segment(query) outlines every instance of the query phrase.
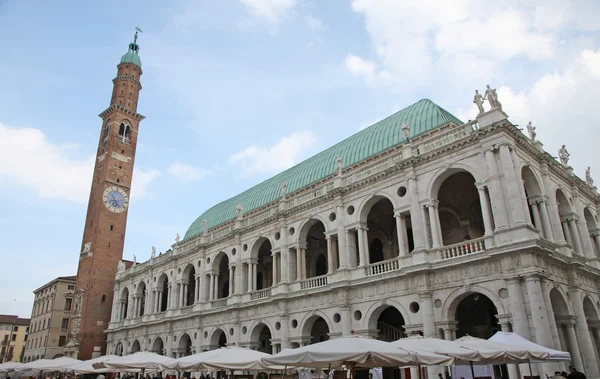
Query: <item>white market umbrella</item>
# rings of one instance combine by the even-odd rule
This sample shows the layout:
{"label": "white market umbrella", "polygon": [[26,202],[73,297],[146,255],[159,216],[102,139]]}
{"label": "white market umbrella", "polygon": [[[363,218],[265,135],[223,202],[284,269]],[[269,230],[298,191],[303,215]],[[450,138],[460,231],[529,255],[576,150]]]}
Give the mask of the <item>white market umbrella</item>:
{"label": "white market umbrella", "polygon": [[133,354],[122,356],[117,356],[103,362],[95,363],[92,365],[95,369],[108,368],[112,368],[120,370],[129,371],[133,369],[148,370],[155,370],[160,369],[162,365],[168,364],[175,359],[150,352],[137,352]]}
{"label": "white market umbrella", "polygon": [[504,363],[511,363],[528,362],[534,360],[546,360],[549,355],[547,351],[510,344],[502,343],[469,336],[465,336],[453,341],[457,344],[462,347],[475,350],[479,352],[494,351],[502,352],[504,355]]}
{"label": "white market umbrella", "polygon": [[400,339],[391,343],[393,345],[408,350],[418,350],[427,351],[455,358],[454,364],[458,364],[474,362],[483,362],[490,363],[503,361],[505,355],[503,351],[485,349],[485,348],[474,349],[461,346],[454,341],[418,336],[411,336],[411,337]]}
{"label": "white market umbrella", "polygon": [[556,350],[548,348],[544,346],[536,344],[519,335],[515,333],[505,332],[496,332],[492,337],[487,340],[490,341],[508,344],[520,346],[524,348],[534,349],[548,352],[548,356],[547,360],[556,361],[570,361],[571,357],[570,353]]}
{"label": "white market umbrella", "polygon": [[423,351],[408,351],[394,346],[387,342],[354,335],[330,340],[294,349],[287,349],[277,354],[261,359],[265,365],[324,368],[334,367],[338,368],[344,365],[352,367],[362,367],[366,368],[379,367],[430,365],[449,364],[453,363],[453,358]]}
{"label": "white market umbrella", "polygon": [[49,359],[42,359],[31,362],[23,365],[20,369],[22,371],[26,370],[39,371],[63,371],[63,369],[74,364],[82,362],[81,361],[73,358],[67,357],[59,357],[61,358]]}
{"label": "white market umbrella", "polygon": [[6,362],[0,364],[0,373],[4,373],[13,371],[18,370],[19,370],[22,365],[23,367],[23,363],[17,362]]}
{"label": "white market umbrella", "polygon": [[262,358],[272,356],[269,354],[246,348],[236,347],[223,347],[218,349],[207,351],[177,359],[171,362],[162,365],[166,368],[181,371],[199,371],[205,369],[240,370],[255,370],[267,368],[261,361]]}
{"label": "white market umbrella", "polygon": [[92,364],[103,362],[118,356],[113,355],[107,355],[96,358],[80,362],[70,366],[66,368],[66,372],[73,372],[78,375],[85,374],[97,374],[116,371],[114,370],[116,369],[108,368],[95,369]]}

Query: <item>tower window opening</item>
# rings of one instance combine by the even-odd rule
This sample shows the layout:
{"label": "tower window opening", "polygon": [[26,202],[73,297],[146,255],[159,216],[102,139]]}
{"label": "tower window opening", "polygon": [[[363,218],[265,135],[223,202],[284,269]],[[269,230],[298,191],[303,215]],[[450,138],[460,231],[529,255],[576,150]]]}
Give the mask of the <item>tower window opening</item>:
{"label": "tower window opening", "polygon": [[119,142],[130,144],[131,131],[131,127],[130,125],[125,123],[121,123],[119,129],[119,136],[118,138]]}
{"label": "tower window opening", "polygon": [[110,231],[113,231],[113,227],[115,226],[111,225],[110,226]]}
{"label": "tower window opening", "polygon": [[118,177],[116,181],[118,184],[120,181],[120,180]]}

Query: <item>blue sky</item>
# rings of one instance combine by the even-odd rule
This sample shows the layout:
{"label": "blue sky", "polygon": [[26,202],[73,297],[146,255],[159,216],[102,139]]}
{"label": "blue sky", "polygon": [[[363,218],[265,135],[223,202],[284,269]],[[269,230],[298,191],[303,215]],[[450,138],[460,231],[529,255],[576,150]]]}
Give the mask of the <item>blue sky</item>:
{"label": "blue sky", "polygon": [[600,96],[599,3],[592,1],[503,2],[497,5],[479,1],[380,1],[254,0],[149,2],[108,0],[95,5],[76,1],[49,2],[21,0],[0,0],[0,237],[4,273],[0,278],[0,312],[30,316],[33,290],[56,277],[75,274],[96,147],[101,124],[97,115],[108,106],[117,63],[126,50],[137,24],[144,32],[139,39],[144,73],[138,111],[148,117],[141,123],[124,258],[144,261],[150,256],[152,244],[164,252],[205,209],[259,182],[425,96],[466,121],[477,113],[472,102],[474,89],[483,90],[488,83],[498,89],[500,100],[513,122],[523,125],[531,119],[548,151],[555,152],[564,142],[572,153],[572,165],[580,178],[589,164],[600,181],[600,157],[595,147],[600,139],[600,116],[596,104]]}

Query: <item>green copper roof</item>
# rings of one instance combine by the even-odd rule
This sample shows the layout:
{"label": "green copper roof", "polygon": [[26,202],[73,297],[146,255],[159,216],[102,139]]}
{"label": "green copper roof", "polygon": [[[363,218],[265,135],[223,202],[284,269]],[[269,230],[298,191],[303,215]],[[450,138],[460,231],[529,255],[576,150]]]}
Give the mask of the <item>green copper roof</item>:
{"label": "green copper roof", "polygon": [[337,165],[336,161],[338,156],[342,158],[344,168],[354,165],[368,158],[376,155],[404,142],[403,133],[400,126],[402,122],[410,126],[411,138],[451,122],[461,125],[463,122],[428,99],[422,99],[416,103],[396,113],[353,135],[331,147],[263,182],[241,193],[210,208],[194,221],[185,234],[184,239],[193,237],[202,233],[204,219],[208,220],[208,228],[214,227],[236,218],[236,205],[240,203],[246,213],[280,199],[282,181],[287,183],[286,193],[290,194],[335,173]]}
{"label": "green copper roof", "polygon": [[139,44],[138,46],[136,42],[129,44],[129,47],[128,52],[124,55],[122,57],[120,63],[131,63],[136,65],[141,68],[142,66],[141,60],[139,56]]}

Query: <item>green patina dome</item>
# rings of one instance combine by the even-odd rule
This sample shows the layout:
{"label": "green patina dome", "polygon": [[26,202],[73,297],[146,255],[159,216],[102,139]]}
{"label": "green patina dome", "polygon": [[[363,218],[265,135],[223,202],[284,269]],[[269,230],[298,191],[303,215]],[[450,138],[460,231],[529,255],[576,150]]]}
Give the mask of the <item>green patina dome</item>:
{"label": "green patina dome", "polygon": [[286,181],[288,195],[320,180],[336,173],[338,156],[342,158],[344,168],[351,166],[405,142],[400,125],[404,123],[410,126],[410,136],[414,137],[451,122],[462,126],[463,122],[430,100],[423,99],[407,107],[319,153],[314,156],[243,192],[208,209],[194,221],[185,234],[184,239],[192,238],[202,233],[203,227],[203,219],[207,220],[208,228],[212,228],[236,218],[236,207],[239,202],[246,213],[280,199],[282,181]]}
{"label": "green patina dome", "polygon": [[139,44],[138,46],[136,42],[129,44],[129,48],[127,53],[123,55],[120,61],[120,63],[131,63],[136,65],[141,68],[142,66],[141,60],[139,56]]}

